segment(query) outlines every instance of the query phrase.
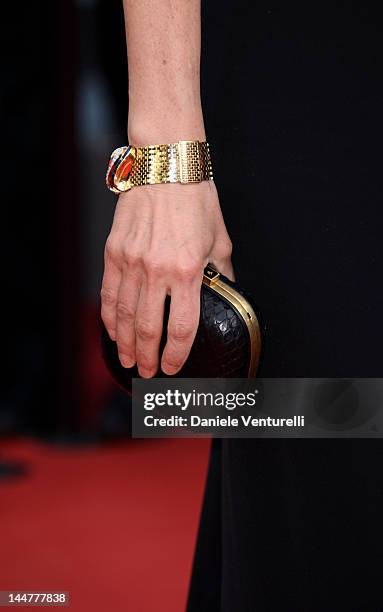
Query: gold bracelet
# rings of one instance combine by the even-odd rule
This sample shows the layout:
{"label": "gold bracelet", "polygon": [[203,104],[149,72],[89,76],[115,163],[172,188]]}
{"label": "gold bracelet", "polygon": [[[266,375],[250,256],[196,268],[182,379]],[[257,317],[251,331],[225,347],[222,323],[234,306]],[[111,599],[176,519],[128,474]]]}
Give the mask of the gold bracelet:
{"label": "gold bracelet", "polygon": [[118,148],[111,155],[106,175],[106,186],[115,193],[125,192],[136,186],[165,183],[195,183],[207,180],[213,180],[213,174],[208,142],[192,141],[181,141],[170,144],[151,145],[144,147],[137,147],[129,145]]}

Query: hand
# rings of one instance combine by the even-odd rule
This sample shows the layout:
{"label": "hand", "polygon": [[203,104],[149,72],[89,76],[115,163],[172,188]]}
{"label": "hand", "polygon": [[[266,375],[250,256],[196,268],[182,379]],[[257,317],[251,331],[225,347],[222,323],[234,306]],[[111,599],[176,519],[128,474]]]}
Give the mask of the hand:
{"label": "hand", "polygon": [[233,278],[231,259],[231,244],[223,219],[215,186],[211,180],[196,184],[166,184],[137,187],[119,196],[112,228],[105,247],[105,267],[101,293],[102,305],[102,319],[111,338],[117,342],[120,361],[123,366],[129,368],[137,363],[139,374],[145,378],[154,376],[158,369],[159,347],[163,326],[164,302],[167,294],[171,295],[171,303],[166,342],[160,366],[165,374],[172,375],[178,372],[188,357],[198,327],[200,311],[200,293],[204,267],[210,261],[228,278]]}

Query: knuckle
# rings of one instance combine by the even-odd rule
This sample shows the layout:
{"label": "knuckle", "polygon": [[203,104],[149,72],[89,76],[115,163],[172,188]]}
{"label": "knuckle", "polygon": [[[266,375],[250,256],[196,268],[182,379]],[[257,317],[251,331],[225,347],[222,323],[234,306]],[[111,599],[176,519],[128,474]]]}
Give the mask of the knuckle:
{"label": "knuckle", "polygon": [[142,258],[141,253],[137,250],[131,248],[131,247],[128,246],[124,248],[123,253],[124,261],[130,266],[140,266],[142,263]]}
{"label": "knuckle", "polygon": [[143,340],[153,340],[157,338],[158,334],[156,327],[150,322],[146,320],[138,320],[136,326],[136,333],[139,338]]}
{"label": "knuckle", "polygon": [[134,320],[134,318],[135,314],[127,304],[121,301],[117,301],[116,309],[117,317],[126,321],[129,320]]}
{"label": "knuckle", "polygon": [[192,323],[188,322],[176,322],[170,325],[169,334],[172,339],[176,341],[184,341],[189,339],[194,333],[196,327]]}
{"label": "knuckle", "polygon": [[223,241],[219,244],[217,249],[218,253],[217,254],[220,259],[230,259],[232,254],[233,248],[232,242],[228,237],[227,239]]}
{"label": "knuckle", "polygon": [[114,239],[110,237],[109,237],[106,242],[105,247],[105,257],[110,259],[113,261],[118,261],[121,259],[122,251],[121,253],[121,248],[118,242]]}
{"label": "knuckle", "polygon": [[102,302],[105,306],[115,306],[116,302],[116,294],[113,290],[106,287],[102,287],[100,294]]}
{"label": "knuckle", "polygon": [[202,275],[203,264],[199,261],[190,259],[190,260],[183,262],[178,263],[176,266],[175,274],[178,279],[183,280],[189,281],[195,279],[198,275]]}

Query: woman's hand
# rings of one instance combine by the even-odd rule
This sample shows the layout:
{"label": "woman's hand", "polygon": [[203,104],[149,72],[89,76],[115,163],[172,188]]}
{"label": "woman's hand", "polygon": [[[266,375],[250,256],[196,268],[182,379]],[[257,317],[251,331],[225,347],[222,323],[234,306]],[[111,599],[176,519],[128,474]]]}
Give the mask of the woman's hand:
{"label": "woman's hand", "polygon": [[171,375],[178,372],[188,357],[198,326],[200,310],[200,292],[204,266],[210,261],[228,278],[234,278],[231,263],[231,244],[223,219],[215,186],[211,180],[195,184],[166,184],[137,187],[119,196],[112,228],[105,247],[105,268],[101,294],[102,302],[102,318],[111,338],[117,342],[120,360],[123,366],[130,367],[137,363],[140,375],[145,378],[154,376],[158,369],[159,345],[163,328],[164,301],[167,294],[171,295],[171,303],[166,345],[161,360],[161,367],[164,373]]}

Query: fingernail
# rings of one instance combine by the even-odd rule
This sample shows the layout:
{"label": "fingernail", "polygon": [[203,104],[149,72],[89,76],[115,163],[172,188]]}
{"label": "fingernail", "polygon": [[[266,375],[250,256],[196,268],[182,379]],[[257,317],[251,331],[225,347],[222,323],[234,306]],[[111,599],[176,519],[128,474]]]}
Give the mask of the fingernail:
{"label": "fingernail", "polygon": [[124,368],[131,368],[134,366],[135,362],[132,358],[125,355],[121,355],[119,356],[121,364]]}
{"label": "fingernail", "polygon": [[140,376],[144,378],[148,378],[152,377],[154,373],[153,371],[146,368],[140,367],[139,368],[139,372]]}
{"label": "fingernail", "polygon": [[110,337],[112,341],[115,341],[116,339],[116,334],[115,330],[109,330],[108,332]]}

